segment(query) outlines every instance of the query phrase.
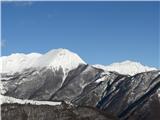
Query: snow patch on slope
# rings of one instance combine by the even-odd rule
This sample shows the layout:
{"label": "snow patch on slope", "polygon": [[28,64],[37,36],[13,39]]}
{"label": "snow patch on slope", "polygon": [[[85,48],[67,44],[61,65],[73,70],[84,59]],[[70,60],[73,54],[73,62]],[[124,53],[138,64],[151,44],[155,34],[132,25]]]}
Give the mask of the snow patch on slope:
{"label": "snow patch on slope", "polygon": [[39,105],[53,105],[51,106],[57,105],[61,105],[61,102],[57,102],[45,101],[41,101],[27,100],[17,99],[12,97],[0,95],[0,104],[7,103],[12,103],[25,104]]}
{"label": "snow patch on slope", "polygon": [[33,53],[27,54],[19,53],[13,54],[9,56],[4,56],[0,57],[0,62],[1,66],[0,73],[10,73],[19,72],[25,69],[33,67],[51,67],[55,69],[59,69],[59,67],[60,67],[65,70],[69,70],[68,71],[77,67],[78,67],[79,64],[86,64],[78,55],[66,49],[54,49],[56,50],[52,50],[47,53],[43,55],[38,53]]}
{"label": "snow patch on slope", "polygon": [[124,61],[119,63],[114,63],[110,65],[106,66],[100,65],[96,64],[98,65],[93,65],[94,67],[104,69],[102,70],[109,71],[114,71],[119,73],[122,74],[134,75],[138,73],[145,72],[153,70],[157,70],[156,68],[145,66],[140,63],[127,60],[128,61]]}

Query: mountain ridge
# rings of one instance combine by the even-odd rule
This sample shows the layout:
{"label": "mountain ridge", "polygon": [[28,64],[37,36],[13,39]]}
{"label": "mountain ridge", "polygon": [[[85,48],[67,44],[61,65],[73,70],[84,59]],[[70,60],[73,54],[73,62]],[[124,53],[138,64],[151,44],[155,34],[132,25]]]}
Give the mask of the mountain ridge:
{"label": "mountain ridge", "polygon": [[0,61],[2,68],[1,66],[1,73],[5,73],[12,72],[10,73],[19,72],[25,69],[33,67],[51,67],[55,69],[59,69],[60,67],[64,69],[65,70],[70,70],[75,68],[78,67],[79,64],[86,64],[77,54],[70,51],[66,49],[60,48],[59,49],[55,49],[51,50],[48,52],[44,54],[35,53],[31,53],[27,54],[19,53],[12,54],[9,56],[4,56],[0,57]]}
{"label": "mountain ridge", "polygon": [[[8,56],[4,56],[0,57],[1,68],[0,71],[2,73],[10,73],[19,72],[25,69],[27,69],[33,67],[47,67],[45,66],[51,67],[55,69],[59,69],[59,67],[60,67],[66,71],[69,71],[77,67],[78,67],[79,64],[88,64],[83,60],[82,60],[80,56],[79,56],[75,53],[68,50],[66,49],[60,48],[58,49],[54,49],[44,54],[36,53],[31,53],[27,54],[21,53],[15,53]],[[134,75],[138,73],[145,72],[153,70],[157,70],[157,69],[153,67],[149,67],[141,64],[141,63],[128,60],[126,60],[124,61],[110,64],[105,66],[100,64],[91,65],[94,67],[102,69],[106,71],[114,71],[119,73],[124,74]]]}
{"label": "mountain ridge", "polygon": [[[60,48],[58,49],[54,49],[44,54],[36,53],[31,53],[27,54],[21,53],[15,53],[8,56],[4,56],[0,57],[1,68],[0,71],[2,73],[10,73],[19,72],[25,69],[31,68],[34,67],[45,67],[47,66],[55,69],[59,69],[60,66],[65,71],[69,71],[77,67],[81,64],[88,64],[75,53],[68,50],[66,49]],[[138,73],[145,72],[153,70],[157,70],[156,68],[152,67],[145,66],[140,63],[128,60],[120,62],[119,62],[104,66],[104,65],[97,64],[91,66],[102,69],[106,71],[114,71],[119,73],[124,74],[134,75]]]}
{"label": "mountain ridge", "polygon": [[154,70],[158,70],[156,68],[147,66],[142,64],[139,62],[137,62],[129,60],[124,60],[126,61],[111,63],[113,64],[108,65],[104,66],[106,65],[102,65],[96,64],[92,66],[99,68],[100,68],[106,71],[114,71],[119,73],[124,74],[134,75],[138,73],[150,71]]}
{"label": "mountain ridge", "polygon": [[[64,75],[61,69],[53,71],[54,70],[46,68],[40,69],[27,69],[20,73],[8,76],[9,75],[2,74],[2,82],[5,92],[2,93],[4,97],[4,102],[2,105],[2,107],[4,118],[12,116],[12,110],[20,109],[20,106],[27,107],[30,112],[33,107],[29,108],[29,102],[32,106],[36,105],[41,110],[46,106],[39,101],[49,101],[48,106],[52,106],[52,110],[58,107],[72,106],[74,110],[65,109],[66,112],[70,111],[72,116],[75,109],[76,110],[80,110],[77,108],[85,106],[95,109],[98,113],[97,115],[101,114],[98,111],[102,111],[105,114],[110,113],[114,116],[118,117],[118,120],[139,120],[139,118],[142,120],[157,120],[159,119],[154,119],[159,114],[160,101],[159,95],[160,91],[158,90],[160,87],[160,70],[146,72],[137,74],[133,76],[123,75],[116,72],[107,72],[89,65],[79,65],[78,67],[68,73],[64,81]],[[24,110],[25,112],[21,111],[17,111],[20,117],[24,113],[32,120],[34,119],[34,113],[29,113]],[[95,120],[91,117],[84,116],[86,117],[78,120],[86,119],[91,120]],[[53,106],[58,102],[65,102],[65,104],[61,104],[57,106]],[[60,116],[54,120],[62,119],[63,120],[63,116]],[[39,113],[36,109],[36,115],[38,112],[38,115],[43,114],[43,112]],[[61,113],[61,108],[58,112],[53,114],[59,114]],[[65,117],[69,117],[68,113],[64,113]],[[75,116],[74,116],[66,120],[74,119]],[[17,107],[12,108],[16,102]],[[93,110],[86,110],[87,113]],[[153,112],[157,110],[156,114]],[[157,105],[158,109],[155,109]],[[47,114],[45,110],[44,114]],[[83,112],[81,115],[85,115]],[[52,114],[51,112],[47,113],[50,114]],[[7,113],[5,112],[7,109]],[[37,118],[35,120],[39,120]]]}
{"label": "mountain ridge", "polygon": [[[113,66],[114,70],[110,71],[103,69],[95,67],[97,66],[86,64],[80,64],[83,63],[78,57],[78,63],[77,60],[75,65],[74,63],[66,73],[65,68],[69,66],[61,67],[66,60],[67,60],[67,65],[71,63],[73,59],[69,59],[70,63],[65,57],[66,50],[61,50],[55,53],[54,55],[55,51],[50,51],[38,64],[44,67],[34,67],[26,69],[22,71],[11,74],[9,73],[1,73],[1,83],[0,89],[1,93],[2,115],[4,119],[10,118],[8,120],[15,118],[17,120],[13,111],[18,114],[19,120],[22,120],[22,118],[29,118],[29,120],[38,120],[42,117],[41,119],[56,120],[66,120],[75,119],[75,116],[79,117],[79,115],[83,117],[77,119],[80,120],[85,119],[89,120],[93,120],[102,113],[103,111],[104,115],[110,113],[114,116],[120,120],[139,120],[139,118],[142,120],[157,120],[159,113],[160,109],[160,70],[154,70],[137,73],[137,71],[135,75],[129,75],[116,72]],[[129,72],[128,68],[134,69],[134,64],[140,68],[141,64],[135,62],[125,61],[127,62],[118,63],[118,65],[127,66],[126,73],[130,73]],[[49,107],[56,110],[51,112],[48,108]],[[34,113],[31,112],[35,106],[39,109],[34,109]],[[35,119],[35,113],[39,115],[39,117]],[[50,114],[51,118],[45,118]],[[59,114],[59,116],[52,117],[54,116],[52,114],[56,115]],[[59,58],[63,59],[60,62]],[[44,107],[47,110],[43,111]],[[88,112],[91,113],[89,117]],[[72,52],[70,56],[73,56]],[[76,60],[77,56],[74,56]],[[67,105],[70,108],[66,108]],[[93,115],[93,109],[95,110]],[[105,117],[104,120],[108,120]],[[63,109],[65,112],[62,113]],[[69,58],[67,53],[67,58]],[[117,120],[113,118],[112,120]],[[57,64],[58,70],[56,67]],[[40,109],[40,113],[38,112]],[[23,116],[25,113],[25,117]],[[43,117],[41,116],[43,113]],[[63,117],[65,114],[65,118]]]}

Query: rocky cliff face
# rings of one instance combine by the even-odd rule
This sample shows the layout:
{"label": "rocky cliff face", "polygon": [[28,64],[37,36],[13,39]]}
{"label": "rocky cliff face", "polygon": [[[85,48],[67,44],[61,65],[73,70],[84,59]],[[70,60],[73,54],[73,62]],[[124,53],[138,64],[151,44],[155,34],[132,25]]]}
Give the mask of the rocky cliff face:
{"label": "rocky cliff face", "polygon": [[[141,73],[134,75],[135,76],[124,75],[114,72],[106,72],[102,70],[89,65],[81,64],[76,68],[72,70],[66,75],[62,68],[55,70],[44,67],[40,69],[38,68],[33,68],[27,69],[19,73],[11,74],[13,75],[2,74],[2,84],[4,89],[3,95],[10,96],[15,98],[22,99],[53,101],[62,101],[73,107],[65,109],[63,105],[57,106],[46,106],[42,105],[38,106],[30,105],[6,104],[2,105],[2,118],[7,120],[11,119],[15,110],[18,115],[16,116],[22,116],[19,119],[25,115],[28,120],[52,119],[56,120],[69,120],[73,119],[78,120],[82,119],[93,120],[93,118],[98,120],[102,120],[115,119],[104,116],[110,114],[121,120],[158,120],[159,116],[160,108],[160,99],[158,95],[160,94],[159,90],[160,88],[160,71],[158,70]],[[35,113],[39,113],[35,116]],[[50,115],[54,114],[54,116]]]}

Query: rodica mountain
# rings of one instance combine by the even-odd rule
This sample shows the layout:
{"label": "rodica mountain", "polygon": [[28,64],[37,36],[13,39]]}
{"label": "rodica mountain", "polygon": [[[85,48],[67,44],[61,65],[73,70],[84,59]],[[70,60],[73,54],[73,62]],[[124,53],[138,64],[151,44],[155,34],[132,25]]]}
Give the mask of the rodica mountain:
{"label": "rodica mountain", "polygon": [[144,66],[139,63],[129,61],[125,61],[120,63],[115,63],[108,66],[96,65],[90,65],[86,63],[76,54],[65,49],[58,49],[56,50],[52,50],[45,54],[44,55],[36,53],[28,54],[13,54],[9,56],[4,56],[0,58],[2,64],[1,75],[1,112],[2,120],[159,120],[160,116],[160,70]]}

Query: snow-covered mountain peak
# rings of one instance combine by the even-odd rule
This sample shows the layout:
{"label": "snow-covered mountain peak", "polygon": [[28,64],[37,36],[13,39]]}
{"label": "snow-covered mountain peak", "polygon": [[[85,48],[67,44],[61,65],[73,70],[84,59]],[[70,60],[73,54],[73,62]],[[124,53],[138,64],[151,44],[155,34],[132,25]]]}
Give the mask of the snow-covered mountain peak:
{"label": "snow-covered mountain peak", "polygon": [[52,50],[45,54],[40,57],[39,58],[35,64],[35,66],[39,67],[39,66],[41,67],[46,66],[50,66],[54,68],[58,68],[61,67],[66,70],[66,69],[70,70],[75,68],[78,67],[79,64],[86,64],[78,55],[66,49],[65,49],[59,48],[61,49],[56,49]]}
{"label": "snow-covered mountain peak", "polygon": [[55,69],[59,69],[59,67],[63,68],[65,70],[70,70],[75,68],[78,67],[79,64],[86,64],[78,55],[66,49],[65,49],[59,48],[61,49],[55,49],[50,51],[45,54],[34,53],[26,54],[20,53],[12,54],[9,56],[4,56],[0,57],[0,61],[1,67],[0,72],[3,73],[10,73],[19,72],[23,70],[24,69],[34,67],[51,67]]}
{"label": "snow-covered mountain peak", "polygon": [[[25,69],[33,67],[47,67],[55,69],[59,69],[60,67],[67,72],[77,67],[81,64],[86,64],[77,54],[70,51],[66,49],[61,48],[59,49],[54,49],[44,54],[34,53],[26,54],[20,53],[12,54],[9,56],[4,56],[0,57],[0,62],[1,66],[0,73],[10,73],[19,72]],[[138,62],[130,61],[131,60],[127,60],[122,62],[116,63],[114,63],[110,65],[105,66],[101,65],[92,65],[95,67],[103,69],[106,71],[115,71],[119,73],[124,74],[134,75],[138,73],[154,70],[156,70],[156,68],[145,66]]]}
{"label": "snow-covered mountain peak", "polygon": [[138,62],[130,61],[131,60],[127,60],[125,61],[114,63],[110,65],[105,66],[103,65],[94,65],[94,67],[100,68],[105,70],[106,71],[113,71],[123,74],[134,75],[138,73],[145,72],[153,70],[156,70],[156,68],[145,66]]}

